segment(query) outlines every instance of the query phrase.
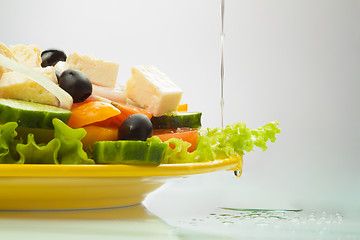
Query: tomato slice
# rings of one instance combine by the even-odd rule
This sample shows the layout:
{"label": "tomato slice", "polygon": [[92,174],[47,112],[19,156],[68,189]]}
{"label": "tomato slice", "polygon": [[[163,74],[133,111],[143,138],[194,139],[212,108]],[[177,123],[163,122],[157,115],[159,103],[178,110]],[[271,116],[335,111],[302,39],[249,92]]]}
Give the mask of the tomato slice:
{"label": "tomato slice", "polygon": [[104,102],[96,101],[92,101],[88,102],[81,104],[75,106],[71,109],[72,113],[69,120],[67,124],[73,128],[77,128],[81,127],[97,122],[103,121],[109,118],[119,115],[121,111],[113,106],[112,104]]}
{"label": "tomato slice", "polygon": [[117,118],[121,116],[120,115],[115,115],[117,116],[111,117],[103,121],[93,123],[92,125],[94,125],[102,127],[106,127],[119,128],[123,121],[121,121]]}
{"label": "tomato slice", "polygon": [[[157,136],[163,141],[165,141],[171,138],[176,138],[181,139],[190,143],[191,143],[191,145],[188,150],[188,152],[193,152],[196,148],[197,143],[198,139],[198,131],[197,129],[183,128],[180,128],[176,129],[157,129],[153,130],[153,136]],[[171,144],[170,143],[170,147],[174,148],[175,147]]]}
{"label": "tomato slice", "polygon": [[121,114],[111,117],[103,121],[95,123],[95,124],[99,126],[119,128],[122,123],[126,119],[130,116],[134,114],[140,113],[145,115],[150,119],[152,118],[152,114],[143,109],[142,109],[138,107],[126,104],[122,104],[120,103],[114,102],[114,106],[121,111]]}
{"label": "tomato slice", "polygon": [[103,127],[111,127],[118,128],[122,123],[125,119],[134,114],[139,113],[146,115],[150,119],[152,118],[152,114],[141,108],[134,106],[116,102],[112,102],[98,101],[94,98],[81,103],[74,104],[71,110],[72,114],[69,120],[68,125],[73,128],[77,128],[92,124]]}
{"label": "tomato slice", "polygon": [[80,141],[83,143],[84,149],[88,149],[86,148],[91,147],[95,141],[114,141],[118,140],[118,129],[116,128],[108,127],[104,127],[92,125],[88,125],[83,127],[87,132],[86,136]]}

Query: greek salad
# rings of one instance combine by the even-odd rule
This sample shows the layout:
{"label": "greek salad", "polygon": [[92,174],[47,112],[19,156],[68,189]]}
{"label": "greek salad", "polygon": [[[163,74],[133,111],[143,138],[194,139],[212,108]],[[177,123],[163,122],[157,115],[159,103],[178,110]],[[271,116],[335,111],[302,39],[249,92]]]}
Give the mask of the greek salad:
{"label": "greek salad", "polygon": [[205,162],[228,158],[238,158],[240,166],[245,152],[253,151],[255,147],[266,150],[268,141],[274,142],[280,130],[278,121],[268,123],[261,127],[253,129],[247,127],[245,123],[235,123],[222,128],[209,129],[201,126],[202,112],[188,112],[188,104],[181,104],[182,90],[163,73],[153,66],[134,66],[131,70],[131,76],[124,86],[118,85],[117,77],[119,68],[117,63],[96,58],[91,55],[83,55],[75,52],[68,55],[60,49],[49,49],[42,52],[38,46],[21,44],[10,46],[0,44],[0,164],[124,164],[154,166],[162,164]]}

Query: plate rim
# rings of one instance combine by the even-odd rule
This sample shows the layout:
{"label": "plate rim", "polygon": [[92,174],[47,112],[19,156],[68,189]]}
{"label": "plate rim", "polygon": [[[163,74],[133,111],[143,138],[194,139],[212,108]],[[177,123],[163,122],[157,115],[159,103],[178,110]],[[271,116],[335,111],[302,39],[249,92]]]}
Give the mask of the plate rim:
{"label": "plate rim", "polygon": [[0,179],[6,177],[22,177],[26,178],[30,177],[45,178],[63,178],[70,177],[85,178],[83,177],[94,178],[131,177],[174,176],[189,175],[213,172],[223,170],[233,170],[240,164],[242,164],[242,158],[240,157],[233,158],[219,159],[213,161],[194,163],[170,164],[164,164],[157,166],[146,166],[124,165],[119,164],[117,165],[102,165],[98,164],[92,165],[65,165],[43,164],[0,164]]}

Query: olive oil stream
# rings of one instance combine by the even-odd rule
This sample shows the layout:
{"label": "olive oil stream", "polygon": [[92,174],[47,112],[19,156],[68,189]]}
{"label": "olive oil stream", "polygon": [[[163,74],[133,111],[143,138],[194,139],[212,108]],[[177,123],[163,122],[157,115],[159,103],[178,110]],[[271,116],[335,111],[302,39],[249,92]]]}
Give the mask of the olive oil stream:
{"label": "olive oil stream", "polygon": [[221,67],[220,65],[221,71],[221,97],[220,101],[221,113],[221,127],[223,130],[224,126],[224,59],[223,55],[224,51],[224,40],[225,36],[224,29],[224,16],[225,4],[225,0],[221,0],[221,35],[220,33],[221,39]]}
{"label": "olive oil stream", "polygon": [[[224,129],[224,41],[225,37],[224,28],[224,18],[225,4],[225,0],[221,0],[221,35],[220,33],[221,41],[221,67],[220,65],[221,73],[221,97],[220,101],[221,113],[221,128]],[[237,170],[235,172],[234,170],[234,175],[237,177],[241,175],[241,172]]]}

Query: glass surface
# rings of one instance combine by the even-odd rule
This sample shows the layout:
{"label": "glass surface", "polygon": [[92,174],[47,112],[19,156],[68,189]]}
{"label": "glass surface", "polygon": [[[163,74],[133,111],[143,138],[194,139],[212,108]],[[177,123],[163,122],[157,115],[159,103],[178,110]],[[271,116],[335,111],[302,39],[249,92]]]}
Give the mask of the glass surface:
{"label": "glass surface", "polygon": [[309,212],[298,209],[235,209],[215,208],[210,211],[196,215],[190,214],[179,217],[170,214],[165,218],[159,218],[155,213],[148,211],[142,204],[130,207],[86,210],[48,211],[0,211],[0,239],[54,239],[81,239],[186,239],[308,239],[325,239],[329,240],[336,239],[360,239],[359,220],[344,217],[342,213],[334,212]]}

